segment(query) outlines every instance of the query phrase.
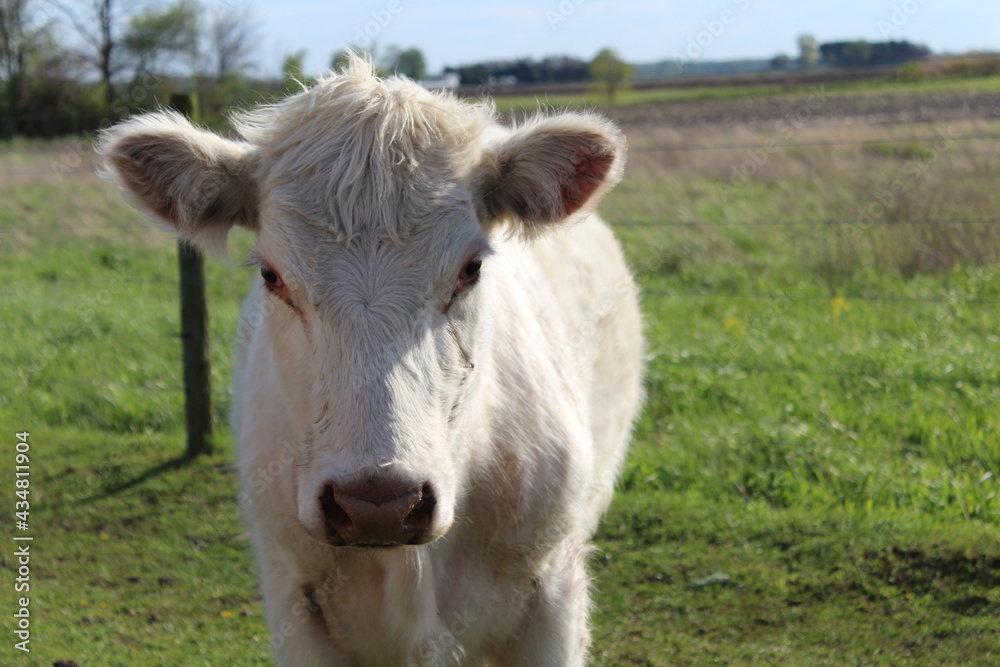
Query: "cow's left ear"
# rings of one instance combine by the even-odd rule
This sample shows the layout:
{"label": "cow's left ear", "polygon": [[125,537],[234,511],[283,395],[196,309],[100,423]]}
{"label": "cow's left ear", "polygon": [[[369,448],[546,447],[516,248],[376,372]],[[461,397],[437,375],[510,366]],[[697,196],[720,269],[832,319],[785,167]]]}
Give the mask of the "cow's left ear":
{"label": "cow's left ear", "polygon": [[605,119],[581,114],[563,114],[558,116],[537,118],[516,129],[499,143],[490,147],[484,157],[479,176],[479,204],[481,218],[487,223],[505,219],[522,223],[522,231],[530,235],[550,224],[578,218],[591,212],[600,200],[621,178],[624,167],[625,141],[621,131]]}

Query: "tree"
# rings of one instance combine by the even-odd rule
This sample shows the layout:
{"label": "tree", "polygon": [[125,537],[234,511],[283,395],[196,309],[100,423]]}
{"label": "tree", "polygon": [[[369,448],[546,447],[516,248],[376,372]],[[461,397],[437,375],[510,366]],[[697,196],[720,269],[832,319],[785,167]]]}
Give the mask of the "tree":
{"label": "tree", "polygon": [[454,70],[458,72],[460,76],[460,85],[474,85],[483,86],[489,83],[491,73],[489,68],[486,64],[481,63],[477,64],[462,66]]}
{"label": "tree", "polygon": [[914,44],[907,41],[890,41],[886,42],[871,43],[871,54],[870,65],[892,65],[924,60],[931,52],[927,47]]}
{"label": "tree", "polygon": [[349,53],[352,52],[360,54],[362,52],[352,45],[347,48],[347,49],[335,52],[331,58],[330,69],[334,71],[338,71],[344,68],[349,61]]}
{"label": "tree", "polygon": [[426,65],[424,57],[421,51],[416,48],[409,48],[409,49],[398,51],[394,54],[394,61],[386,68],[396,73],[406,76],[414,80],[426,79]]}
{"label": "tree", "polygon": [[309,87],[316,81],[304,74],[304,61],[306,54],[306,50],[300,50],[294,53],[285,55],[282,65],[282,70],[284,85],[284,90],[290,94],[297,92],[304,87]]}
{"label": "tree", "polygon": [[426,78],[426,65],[424,57],[421,51],[414,47],[405,50],[396,45],[388,45],[379,57],[375,59],[375,44],[371,45],[373,61],[378,64],[377,71],[383,76],[394,74],[403,75],[415,80]]}
{"label": "tree", "polygon": [[235,73],[250,66],[250,60],[255,46],[256,30],[250,10],[246,8],[241,9],[230,7],[216,12],[210,25],[208,39],[216,84],[222,86]]}
{"label": "tree", "polygon": [[616,92],[620,85],[632,75],[632,67],[623,61],[614,50],[606,48],[600,51],[591,62],[589,70],[591,79],[604,83],[609,102],[613,103]]}
{"label": "tree", "polygon": [[68,54],[53,30],[45,30],[33,36],[26,69],[28,75],[21,128],[21,133],[26,136],[42,136],[49,137],[68,134],[75,134],[94,128],[94,119],[101,118],[103,109],[100,100],[95,100],[91,93],[93,86],[85,83],[87,76],[86,65]]}
{"label": "tree", "polygon": [[871,44],[866,41],[853,41],[847,43],[841,55],[841,60],[839,64],[848,67],[856,67],[870,64],[872,56],[872,51]]}
{"label": "tree", "polygon": [[31,18],[34,9],[31,0],[0,0],[0,75],[5,83],[6,102],[8,117],[8,133],[13,136],[20,133],[23,110],[27,95],[29,57],[37,40],[48,30],[48,22],[33,26]]}
{"label": "tree", "polygon": [[824,60],[834,66],[843,67],[853,67],[869,65],[896,65],[925,59],[931,52],[927,47],[914,44],[907,41],[896,41],[869,43],[863,40],[825,43],[820,46],[820,52]]}
{"label": "tree", "polygon": [[803,34],[798,37],[798,44],[800,53],[799,58],[799,62],[802,67],[810,67],[816,64],[819,59],[819,49],[817,40],[813,35],[807,34]]}
{"label": "tree", "polygon": [[85,15],[81,16],[71,7],[64,3],[56,3],[85,44],[85,49],[80,54],[80,58],[95,68],[99,72],[105,95],[105,101],[108,108],[112,107],[116,99],[116,93],[114,85],[114,77],[121,70],[121,66],[115,61],[119,45],[116,27],[120,21],[120,9],[118,0],[90,0]]}
{"label": "tree", "polygon": [[589,71],[589,63],[574,57],[566,56],[551,56],[542,61],[543,68],[546,74],[546,80],[561,82],[568,82],[585,81],[588,77]]}
{"label": "tree", "polygon": [[163,65],[162,60],[166,57],[184,55],[194,58],[197,48],[199,21],[199,7],[188,0],[180,0],[161,10],[152,8],[131,16],[128,21],[128,25],[121,39],[121,46],[129,57],[130,66],[134,69],[133,80],[137,79],[143,74],[160,70]]}
{"label": "tree", "polygon": [[[331,60],[330,68],[335,71],[344,68],[348,61],[348,54],[353,53],[362,58],[374,63],[380,62],[377,56],[378,48],[376,43],[373,42],[366,46],[354,44],[348,45],[345,49],[336,52],[332,55]],[[381,77],[389,73],[380,67],[376,67],[376,71]]]}
{"label": "tree", "polygon": [[771,69],[782,70],[787,69],[791,66],[792,60],[787,54],[778,54],[770,62]]}
{"label": "tree", "polygon": [[508,77],[516,77],[517,81],[523,83],[546,82],[584,82],[590,79],[590,62],[567,56],[550,56],[541,61],[535,61],[529,58],[512,61],[496,61],[444,68],[444,73],[453,72],[459,74],[461,85],[489,85],[491,81],[499,80]]}

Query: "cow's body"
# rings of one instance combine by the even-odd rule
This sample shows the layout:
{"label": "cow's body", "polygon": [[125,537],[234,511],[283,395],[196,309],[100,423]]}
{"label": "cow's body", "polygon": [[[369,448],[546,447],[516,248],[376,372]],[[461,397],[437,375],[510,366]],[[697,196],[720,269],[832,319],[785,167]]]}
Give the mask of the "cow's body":
{"label": "cow's body", "polygon": [[[588,119],[566,145],[562,127],[535,130],[528,148],[549,139],[557,143],[537,156],[496,127],[478,129],[492,138],[481,146],[474,135],[461,165],[443,167],[425,216],[405,201],[399,218],[428,220],[427,227],[393,229],[393,210],[381,228],[343,219],[328,239],[305,207],[288,213],[293,187],[309,187],[310,169],[288,167],[296,149],[259,148],[265,141],[218,148],[233,161],[220,172],[243,183],[243,161],[253,155],[253,195],[210,204],[210,210],[227,206],[234,219],[253,203],[254,221],[239,223],[258,230],[264,279],[245,301],[234,387],[234,421],[245,506],[262,577],[271,643],[280,665],[582,665],[589,642],[587,557],[590,539],[611,496],[640,397],[641,328],[634,285],[611,231],[588,210],[620,172],[620,154],[603,144],[606,127]],[[186,218],[146,194],[152,140],[148,127],[105,142],[115,178],[142,208],[196,239],[202,231],[186,229]],[[518,179],[546,190],[545,171],[564,151],[568,167],[548,189],[565,215],[553,215],[533,192],[517,194]],[[363,494],[408,484],[414,489],[384,494],[386,506],[396,504],[403,520]],[[414,165],[436,165],[438,144],[425,142],[412,156]],[[545,222],[551,229],[511,235],[512,218]],[[469,212],[455,218],[454,229],[440,229],[456,207]],[[494,150],[502,167],[480,175]],[[519,160],[544,170],[523,179]],[[349,74],[372,85],[356,61]],[[287,221],[311,219],[306,232]],[[431,98],[405,88],[419,104]],[[428,263],[428,288],[417,277]],[[462,263],[470,247],[480,254]],[[279,262],[284,281],[270,268]],[[198,164],[211,169],[215,156]]]}
{"label": "cow's body", "polygon": [[[291,468],[300,463],[274,444],[296,441],[285,407],[266,398],[279,391],[267,334],[259,329],[249,336],[234,399],[241,468],[257,554],[262,568],[272,642],[286,665],[341,664],[329,656],[342,656],[342,664],[401,665],[452,664],[447,657],[463,650],[466,664],[481,664],[488,655],[496,664],[545,665],[539,655],[576,656],[565,664],[578,664],[585,648],[587,580],[584,568],[589,539],[610,498],[638,395],[640,329],[633,284],[611,232],[595,217],[527,247],[519,241],[499,241],[492,272],[505,283],[490,283],[494,329],[490,354],[476,360],[480,381],[468,436],[475,455],[469,489],[457,512],[460,518],[445,537],[425,546],[370,552],[320,546],[299,528]],[[255,313],[260,295],[251,295],[245,308]]]}

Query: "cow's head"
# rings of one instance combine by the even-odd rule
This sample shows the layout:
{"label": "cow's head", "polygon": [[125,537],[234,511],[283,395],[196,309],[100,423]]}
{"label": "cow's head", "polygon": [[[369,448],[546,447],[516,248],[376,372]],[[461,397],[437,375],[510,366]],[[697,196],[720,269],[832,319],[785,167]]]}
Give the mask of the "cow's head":
{"label": "cow's head", "polygon": [[236,122],[242,139],[231,140],[197,129],[176,114],[158,113],[135,118],[106,132],[100,147],[106,176],[155,223],[200,246],[219,250],[233,224],[253,230],[259,238],[251,259],[259,268],[267,331],[280,379],[280,390],[262,400],[283,402],[295,426],[299,445],[295,469],[299,522],[311,535],[329,544],[376,545],[420,544],[445,534],[451,524],[487,419],[476,394],[491,358],[490,294],[504,289],[504,277],[491,269],[491,253],[499,235],[517,233],[527,242],[546,227],[585,215],[622,174],[623,140],[615,128],[593,117],[573,113],[533,119],[514,129],[499,126],[488,108],[429,93],[406,80],[378,80],[368,64],[354,58],[346,70],[277,105],[250,112]]}

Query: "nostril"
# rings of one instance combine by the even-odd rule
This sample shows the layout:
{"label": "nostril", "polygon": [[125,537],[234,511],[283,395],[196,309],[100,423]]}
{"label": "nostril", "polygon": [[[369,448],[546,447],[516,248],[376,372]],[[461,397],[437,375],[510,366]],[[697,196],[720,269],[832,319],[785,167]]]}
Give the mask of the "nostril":
{"label": "nostril", "polygon": [[343,534],[349,531],[353,522],[351,518],[337,501],[333,485],[326,484],[319,499],[328,538],[333,542],[344,543]]}
{"label": "nostril", "polygon": [[322,520],[325,541],[332,546],[390,546],[423,544],[430,540],[438,501],[430,483],[419,485],[389,479],[377,483],[369,481],[361,484],[346,485],[331,481],[325,483],[317,499]]}
{"label": "nostril", "polygon": [[409,543],[418,543],[423,541],[432,524],[436,505],[436,498],[430,483],[426,483],[421,487],[420,499],[410,510],[403,522],[405,532],[414,534]]}

